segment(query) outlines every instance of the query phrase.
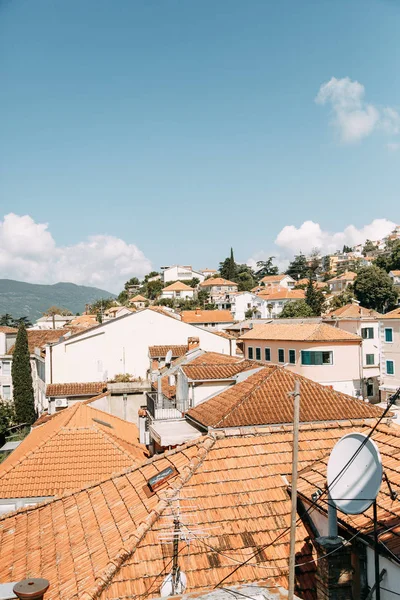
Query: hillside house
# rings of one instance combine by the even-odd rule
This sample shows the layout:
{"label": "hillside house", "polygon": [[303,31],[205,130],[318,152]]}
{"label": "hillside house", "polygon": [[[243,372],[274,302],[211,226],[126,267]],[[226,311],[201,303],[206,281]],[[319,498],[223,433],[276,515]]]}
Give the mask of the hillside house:
{"label": "hillside house", "polygon": [[290,275],[284,274],[274,275],[266,276],[261,279],[259,283],[260,287],[274,287],[272,288],[280,287],[289,289],[293,289],[296,283],[295,279],[293,279]]}
{"label": "hillside house", "polygon": [[255,326],[239,338],[246,358],[266,363],[285,365],[287,369],[324,385],[332,386],[336,390],[352,396],[360,396],[362,375],[361,362],[361,348],[362,338],[354,334],[323,323],[315,323],[293,324],[275,322]]}
{"label": "hillside house", "polygon": [[379,319],[382,315],[371,309],[366,309],[355,302],[348,304],[325,315],[323,320],[327,323],[354,334],[362,338],[362,396],[374,402],[378,402],[380,398],[379,390],[380,380],[381,350],[381,339],[379,327]]}
{"label": "hillside house", "polygon": [[267,316],[271,318],[278,318],[286,304],[298,300],[305,300],[305,291],[301,289],[277,288],[273,288],[271,287],[261,291],[256,295],[266,303],[267,312]]}
{"label": "hillside house", "polygon": [[353,284],[357,276],[357,274],[351,271],[345,271],[344,273],[329,280],[327,282],[333,294],[338,294],[346,290],[348,286]]}
{"label": "hillside house", "polygon": [[191,287],[180,281],[178,281],[162,289],[161,298],[175,300],[177,299],[182,300],[189,299],[193,299],[194,293],[194,288]]}
{"label": "hillside house", "polygon": [[203,273],[199,271],[193,270],[191,266],[189,265],[184,266],[180,265],[175,265],[171,266],[167,266],[161,267],[163,282],[165,284],[172,281],[189,281],[196,277],[200,282],[204,281],[205,277]]}
{"label": "hillside house", "polygon": [[215,331],[224,331],[225,327],[229,326],[234,322],[234,318],[229,310],[210,310],[194,309],[196,310],[182,311],[181,316],[183,322],[192,324],[204,329]]}
{"label": "hillside house", "polygon": [[400,270],[393,270],[389,272],[389,276],[390,276],[396,289],[400,292]]}
{"label": "hillside house", "polygon": [[400,386],[400,307],[380,317],[379,322],[379,326],[381,350],[381,363],[380,367],[381,375],[381,384],[380,388],[382,401],[387,400]]}
{"label": "hillside house", "polygon": [[246,318],[246,314],[250,311],[252,312],[252,318],[257,319],[269,318],[269,312],[266,300],[251,292],[244,291],[242,292],[231,292],[219,298],[217,304],[219,310],[229,310],[232,314],[234,321],[242,321]]}
{"label": "hillside house", "polygon": [[143,296],[139,294],[138,294],[129,299],[129,305],[132,306],[138,310],[145,308],[148,303],[148,300]]}
{"label": "hillside house", "polygon": [[238,284],[225,279],[220,277],[215,278],[210,278],[203,281],[199,286],[200,289],[207,292],[210,296],[210,301],[217,304],[221,297],[225,297],[229,292],[238,292]]}

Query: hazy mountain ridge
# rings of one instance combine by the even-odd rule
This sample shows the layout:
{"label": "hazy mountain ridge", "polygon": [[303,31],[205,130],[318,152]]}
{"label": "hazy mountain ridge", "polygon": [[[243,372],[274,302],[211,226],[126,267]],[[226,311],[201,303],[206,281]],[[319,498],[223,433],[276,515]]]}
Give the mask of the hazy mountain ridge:
{"label": "hazy mountain ridge", "polygon": [[82,286],[66,282],[62,282],[50,285],[38,284],[34,284],[7,279],[0,279],[0,315],[7,313],[11,314],[15,318],[22,316],[27,316],[33,321],[42,316],[43,312],[53,305],[69,309],[73,314],[82,313],[85,309],[85,304],[93,302],[101,298],[115,297],[115,295],[109,292],[98,288],[86,286]]}

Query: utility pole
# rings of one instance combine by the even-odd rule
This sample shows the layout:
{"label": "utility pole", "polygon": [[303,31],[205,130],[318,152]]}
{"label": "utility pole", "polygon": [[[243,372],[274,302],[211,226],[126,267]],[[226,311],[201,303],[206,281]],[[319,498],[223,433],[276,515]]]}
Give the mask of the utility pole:
{"label": "utility pole", "polygon": [[290,394],[294,396],[293,438],[292,465],[291,496],[291,510],[290,533],[289,577],[289,581],[288,600],[293,600],[294,596],[295,574],[295,554],[296,532],[297,510],[297,489],[298,467],[298,450],[299,428],[300,404],[300,381],[296,379],[294,393]]}

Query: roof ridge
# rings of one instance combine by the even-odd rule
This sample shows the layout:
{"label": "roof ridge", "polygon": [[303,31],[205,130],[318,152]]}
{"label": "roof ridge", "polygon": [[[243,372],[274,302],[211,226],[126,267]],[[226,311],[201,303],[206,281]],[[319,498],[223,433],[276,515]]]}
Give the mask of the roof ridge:
{"label": "roof ridge", "polygon": [[[136,464],[136,460],[128,450],[124,448],[120,445],[119,441],[123,441],[117,436],[114,436],[110,433],[105,431],[100,428],[94,426],[93,429],[101,434],[107,441],[113,445],[120,451]],[[130,442],[125,442],[128,443]]]}
{"label": "roof ridge", "polygon": [[[201,465],[208,454],[209,450],[213,447],[216,442],[217,438],[209,435],[207,435],[196,456],[192,458],[189,464],[184,466],[179,476],[179,485],[172,484],[165,492],[165,497],[161,498],[155,507],[144,520],[138,526],[119,551],[115,557],[111,560],[97,577],[94,584],[90,590],[86,590],[79,596],[79,600],[96,600],[108,586],[127,560],[134,554],[139,544],[154,525],[164,511],[169,505],[169,501],[173,499],[178,491],[183,487]],[[134,538],[134,545],[128,547],[129,541]]]}
{"label": "roof ridge", "polygon": [[[269,369],[268,373],[259,382],[254,384],[251,389],[244,396],[238,400],[228,413],[223,416],[213,427],[218,427],[218,425],[226,419],[236,410],[243,404],[247,401],[250,395],[263,384],[279,369],[278,365],[273,365],[264,368]],[[240,385],[240,383],[244,383],[247,381],[245,380],[235,385]],[[258,372],[253,375],[257,375]]]}

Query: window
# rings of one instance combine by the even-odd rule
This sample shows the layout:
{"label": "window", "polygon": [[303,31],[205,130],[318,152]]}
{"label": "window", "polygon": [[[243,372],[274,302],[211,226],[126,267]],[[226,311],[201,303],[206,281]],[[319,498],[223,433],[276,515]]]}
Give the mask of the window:
{"label": "window", "polygon": [[269,362],[270,360],[271,362],[271,352],[270,348],[265,348],[265,361]]}
{"label": "window", "polygon": [[11,374],[11,363],[9,362],[4,362],[3,360],[2,367],[2,375],[5,376],[10,376]]}
{"label": "window", "polygon": [[262,348],[256,347],[255,351],[256,355],[256,360],[261,360],[261,349]]}
{"label": "window", "polygon": [[366,327],[361,329],[362,338],[365,339],[373,339],[374,337],[374,331],[372,327]]}
{"label": "window", "polygon": [[289,349],[289,363],[291,364],[295,364],[296,362],[296,351],[291,349],[290,351]]}
{"label": "window", "polygon": [[248,347],[248,359],[252,360],[253,358],[253,349],[252,347]]}
{"label": "window", "polygon": [[374,365],[375,363],[375,358],[374,354],[366,354],[366,365]]}
{"label": "window", "polygon": [[11,386],[9,385],[4,385],[2,388],[2,398],[5,400],[10,400],[11,398]]}
{"label": "window", "polygon": [[374,388],[373,383],[367,383],[367,396],[370,397],[374,395]]}
{"label": "window", "polygon": [[311,365],[333,365],[333,351],[301,351],[301,364],[306,366]]}
{"label": "window", "polygon": [[385,342],[391,343],[392,341],[393,343],[393,329],[391,328],[385,328]]}
{"label": "window", "polygon": [[387,360],[386,363],[386,371],[387,375],[394,375],[394,361],[390,360]]}
{"label": "window", "polygon": [[278,360],[280,363],[284,363],[285,361],[285,353],[284,349],[278,349]]}

